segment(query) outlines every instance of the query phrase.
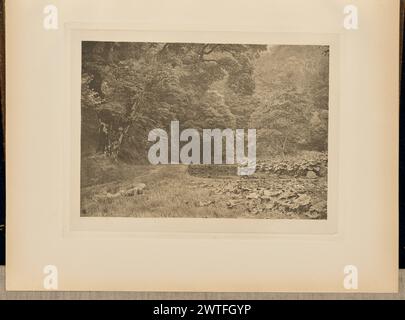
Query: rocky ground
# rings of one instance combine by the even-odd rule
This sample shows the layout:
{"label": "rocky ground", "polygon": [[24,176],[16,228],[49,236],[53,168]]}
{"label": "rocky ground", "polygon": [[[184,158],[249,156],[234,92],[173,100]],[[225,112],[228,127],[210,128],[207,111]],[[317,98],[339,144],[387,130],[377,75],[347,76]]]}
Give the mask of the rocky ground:
{"label": "rocky ground", "polygon": [[216,180],[212,182],[194,182],[193,188],[201,188],[208,189],[212,198],[204,202],[200,202],[195,205],[202,207],[214,206],[218,202],[224,202],[228,210],[239,209],[245,210],[250,216],[264,218],[296,218],[325,219],[327,206],[326,197],[326,178],[320,178],[311,179],[305,178],[293,178],[273,176],[266,176],[259,174],[255,178],[221,181]]}
{"label": "rocky ground", "polygon": [[[258,163],[256,175],[246,177],[240,177],[234,174],[235,170],[231,168],[203,166],[147,166],[132,168],[125,168],[125,179],[121,174],[119,180],[82,187],[82,216],[179,217],[230,218],[287,219],[327,219],[327,156],[323,154],[313,154],[308,156],[263,160]],[[111,170],[109,166],[109,174],[113,176]]]}

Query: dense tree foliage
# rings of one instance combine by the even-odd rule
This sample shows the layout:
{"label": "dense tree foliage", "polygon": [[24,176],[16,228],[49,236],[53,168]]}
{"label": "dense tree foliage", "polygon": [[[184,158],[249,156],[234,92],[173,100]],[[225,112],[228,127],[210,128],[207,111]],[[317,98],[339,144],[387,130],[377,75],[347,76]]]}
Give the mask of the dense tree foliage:
{"label": "dense tree foliage", "polygon": [[210,88],[214,83],[225,80],[226,85],[231,91],[240,95],[252,95],[255,89],[254,74],[254,61],[266,47],[255,45],[184,44],[158,43],[115,43],[83,42],[82,110],[84,131],[83,136],[91,139],[83,138],[84,152],[93,152],[96,145],[95,140],[98,134],[96,128],[103,124],[111,146],[109,151],[114,156],[121,156],[129,160],[139,159],[138,154],[144,155],[148,132],[154,128],[167,128],[172,120],[179,120],[182,127],[203,128],[207,126],[214,128],[235,127],[235,118],[221,93]]}
{"label": "dense tree foliage", "polygon": [[329,83],[329,48],[322,46],[273,46],[257,61],[256,68],[257,95],[261,97],[262,102],[251,116],[250,126],[258,129],[259,152],[269,154],[284,154],[303,149],[308,150],[327,151],[328,127]]}
{"label": "dense tree foliage", "polygon": [[82,151],[84,156],[98,152],[104,152],[110,156],[130,162],[144,161],[147,154],[147,138],[149,131],[155,128],[169,129],[170,121],[179,120],[183,128],[258,128],[258,154],[289,153],[299,149],[316,150],[325,150],[327,146],[329,53],[327,47],[313,46],[278,46],[214,44],[150,43],[82,42]]}

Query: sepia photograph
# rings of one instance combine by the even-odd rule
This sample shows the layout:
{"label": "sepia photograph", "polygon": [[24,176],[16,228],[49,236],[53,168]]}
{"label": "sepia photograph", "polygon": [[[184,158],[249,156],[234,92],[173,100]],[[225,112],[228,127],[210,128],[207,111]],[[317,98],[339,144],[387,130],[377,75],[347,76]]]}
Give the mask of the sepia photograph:
{"label": "sepia photograph", "polygon": [[235,44],[115,42],[83,41],[82,47],[81,128],[81,217],[195,218],[304,219],[327,220],[328,126],[329,92],[329,46],[311,45],[257,45]]}
{"label": "sepia photograph", "polygon": [[268,45],[112,42],[82,41],[81,138],[81,217],[196,218],[310,219],[327,219],[328,126],[329,82],[329,47],[316,45]]}
{"label": "sepia photograph", "polygon": [[6,234],[6,266],[0,270],[0,297],[60,299],[207,300],[206,307],[153,303],[146,307],[148,315],[225,315],[250,314],[249,303],[232,306],[208,301],[236,299],[252,300],[373,297],[404,298],[404,275],[399,270],[398,170],[399,166],[400,8],[398,0],[355,0],[349,4],[341,1],[297,0],[235,1],[127,0],[73,0],[48,3],[38,0],[10,0],[5,7],[5,100],[5,137],[7,221],[0,221],[0,234]]}

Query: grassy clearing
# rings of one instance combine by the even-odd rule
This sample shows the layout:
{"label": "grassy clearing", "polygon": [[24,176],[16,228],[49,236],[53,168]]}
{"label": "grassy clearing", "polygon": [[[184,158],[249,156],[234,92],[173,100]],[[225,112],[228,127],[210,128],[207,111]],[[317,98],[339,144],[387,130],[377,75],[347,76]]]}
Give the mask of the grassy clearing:
{"label": "grassy clearing", "polygon": [[[107,183],[99,185],[88,187],[82,189],[82,216],[109,216],[132,217],[236,217],[243,213],[228,210],[224,202],[222,206],[219,201],[215,206],[200,206],[200,203],[208,202],[212,200],[212,192],[206,188],[197,188],[198,185],[205,182],[212,182],[211,179],[192,177],[187,173],[187,166],[134,166],[132,174],[127,176],[124,181]],[[94,194],[102,194],[106,192],[115,192],[120,189],[128,187],[135,183],[143,183],[147,185],[144,194],[131,197],[121,197],[114,199],[94,199]]]}
{"label": "grassy clearing", "polygon": [[[85,217],[127,217],[150,218],[154,217],[165,218],[187,217],[208,218],[244,218],[267,219],[309,219],[300,212],[290,212],[288,215],[277,207],[264,205],[260,197],[268,191],[281,190],[286,193],[296,190],[304,190],[311,198],[314,203],[326,200],[326,178],[321,178],[314,180],[296,177],[282,177],[266,173],[257,173],[254,177],[244,178],[235,176],[215,178],[192,176],[187,173],[187,166],[183,165],[149,166],[151,165],[133,166],[109,163],[107,159],[94,159],[90,161],[96,161],[97,175],[93,175],[93,185],[89,182],[82,187],[81,194],[81,214]],[[145,184],[146,188],[142,193],[132,196],[121,196],[114,198],[109,198],[106,194],[113,194],[140,183]],[[326,218],[325,214],[317,217],[321,219]],[[87,173],[92,169],[87,165]],[[261,210],[251,209],[260,206]]]}

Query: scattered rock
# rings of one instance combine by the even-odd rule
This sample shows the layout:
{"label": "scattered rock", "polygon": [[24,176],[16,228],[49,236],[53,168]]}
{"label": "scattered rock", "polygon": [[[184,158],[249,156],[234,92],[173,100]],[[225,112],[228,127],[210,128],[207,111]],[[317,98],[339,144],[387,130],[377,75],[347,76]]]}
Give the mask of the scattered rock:
{"label": "scattered rock", "polygon": [[127,197],[132,197],[136,195],[137,194],[137,190],[134,188],[132,189],[130,189],[126,191],[122,191],[121,195]]}
{"label": "scattered rock", "polygon": [[326,213],[327,209],[327,202],[325,201],[321,201],[311,206],[310,211],[313,212],[320,213],[318,214]]}
{"label": "scattered rock", "polygon": [[231,209],[235,207],[239,204],[237,201],[231,200],[226,203],[226,204],[229,209]]}
{"label": "scattered rock", "polygon": [[200,201],[197,206],[200,207],[204,207],[211,206],[209,205],[216,203],[213,201]]}
{"label": "scattered rock", "polygon": [[327,168],[325,167],[321,167],[319,171],[319,175],[320,177],[324,177],[327,176]]}
{"label": "scattered rock", "polygon": [[119,192],[114,194],[108,193],[105,195],[105,198],[110,199],[114,199],[122,196],[122,194],[123,193]]}
{"label": "scattered rock", "polygon": [[259,194],[255,193],[251,193],[247,195],[247,199],[259,199]]}
{"label": "scattered rock", "polygon": [[309,218],[312,219],[318,219],[322,216],[318,213],[309,211],[307,212],[305,212],[304,215]]}
{"label": "scattered rock", "polygon": [[127,197],[132,197],[136,195],[139,195],[143,194],[144,190],[146,187],[146,185],[142,183],[141,183],[134,185],[134,187],[128,190],[124,190],[120,192],[121,195]]}
{"label": "scattered rock", "polygon": [[297,193],[293,191],[289,191],[291,190],[287,191],[283,193],[281,193],[280,199],[289,199],[297,197]]}
{"label": "scattered rock", "polygon": [[328,162],[328,158],[327,153],[321,152],[310,152],[297,157],[293,157],[285,159],[272,159],[262,160],[258,163],[256,168],[258,172],[262,172],[268,174],[276,174],[280,176],[289,176],[298,177],[300,176],[305,177],[308,171],[312,171],[317,173],[321,177],[326,176],[325,171],[327,171]]}
{"label": "scattered rock", "polygon": [[274,191],[268,190],[264,190],[263,192],[263,196],[267,198],[276,197],[282,194],[282,191],[280,190]]}
{"label": "scattered rock", "polygon": [[272,203],[267,203],[264,207],[265,209],[269,211],[274,209],[275,208],[275,204],[274,202]]}
{"label": "scattered rock", "polygon": [[142,183],[138,183],[140,184],[134,184],[132,188],[128,189],[123,189],[116,192],[112,192],[112,190],[108,190],[100,194],[95,195],[94,198],[95,201],[106,199],[115,199],[121,197],[132,197],[136,195],[140,195],[143,194],[144,190],[146,189],[146,185]]}
{"label": "scattered rock", "polygon": [[308,171],[306,177],[309,179],[316,179],[318,177],[315,172],[311,171]]}
{"label": "scattered rock", "polygon": [[146,185],[142,183],[140,183],[136,185],[135,188],[137,192],[137,194],[143,194],[143,192],[146,188]]}
{"label": "scattered rock", "polygon": [[301,195],[296,199],[294,200],[290,207],[291,210],[294,211],[307,211],[309,208],[311,204],[311,200],[312,200],[310,196],[303,194],[305,195]]}

